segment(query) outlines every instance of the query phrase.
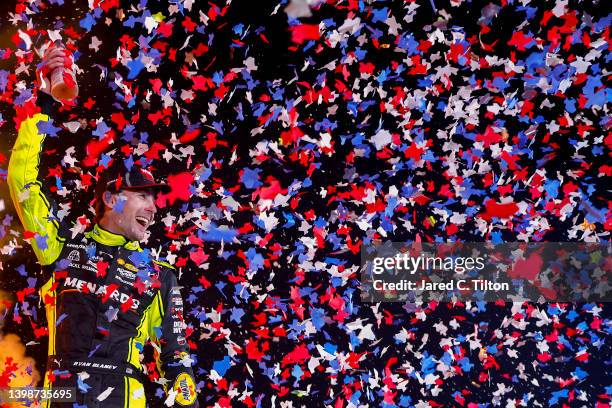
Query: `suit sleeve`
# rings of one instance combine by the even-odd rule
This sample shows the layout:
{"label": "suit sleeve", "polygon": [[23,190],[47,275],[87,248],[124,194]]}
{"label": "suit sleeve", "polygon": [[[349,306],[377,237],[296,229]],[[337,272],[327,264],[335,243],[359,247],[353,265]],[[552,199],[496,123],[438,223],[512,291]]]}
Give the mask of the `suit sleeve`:
{"label": "suit sleeve", "polygon": [[[49,265],[57,259],[64,245],[64,240],[60,235],[60,228],[58,220],[54,216],[52,210],[54,203],[44,192],[43,184],[39,177],[39,168],[42,146],[46,135],[39,130],[39,123],[49,121],[49,115],[45,113],[33,113],[20,122],[18,129],[18,136],[10,158],[7,179],[11,198],[13,202],[18,216],[26,232],[35,254],[42,265]],[[42,93],[39,97],[39,105],[45,105],[42,112],[49,112],[49,102],[46,95]]]}
{"label": "suit sleeve", "polygon": [[161,287],[157,298],[158,306],[158,313],[151,318],[150,329],[150,337],[158,346],[158,354],[157,363],[161,376],[167,380],[166,392],[174,394],[174,407],[198,407],[196,387],[193,372],[191,365],[192,361],[189,354],[189,347],[185,336],[184,309],[182,298],[176,277],[173,271],[165,268],[161,281]]}

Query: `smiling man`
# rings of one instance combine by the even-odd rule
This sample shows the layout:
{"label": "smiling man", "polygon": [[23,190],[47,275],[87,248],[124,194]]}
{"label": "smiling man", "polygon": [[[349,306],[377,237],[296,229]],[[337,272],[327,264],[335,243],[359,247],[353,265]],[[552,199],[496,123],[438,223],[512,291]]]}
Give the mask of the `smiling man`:
{"label": "smiling man", "polygon": [[96,188],[96,217],[100,226],[109,231],[113,231],[133,241],[143,241],[146,237],[147,230],[153,223],[157,208],[155,204],[155,194],[158,189],[166,190],[168,186],[161,183],[156,183],[151,173],[139,166],[133,166],[122,174],[122,163],[119,168],[111,168],[104,173]]}
{"label": "smiling man", "polygon": [[[157,182],[149,171],[136,164],[126,168],[122,162],[113,163],[98,180],[96,191],[96,222],[92,229],[82,234],[73,235],[58,219],[54,203],[39,175],[40,158],[45,137],[41,123],[48,122],[58,104],[46,91],[48,86],[39,89],[36,103],[19,126],[18,137],[12,152],[8,172],[8,182],[17,213],[26,231],[31,235],[30,242],[43,270],[46,282],[40,292],[46,308],[49,336],[49,353],[44,386],[53,388],[66,387],[76,390],[76,405],[91,407],[146,407],[146,399],[143,385],[147,376],[141,363],[144,344],[152,340],[161,378],[156,379],[167,391],[166,406],[198,406],[196,389],[186,336],[181,293],[172,266],[162,261],[153,259],[150,251],[140,246],[156,217],[155,194],[169,186]],[[44,55],[43,62],[49,72],[68,65],[64,50],[53,47]],[[50,406],[74,407],[73,402],[56,402]]]}

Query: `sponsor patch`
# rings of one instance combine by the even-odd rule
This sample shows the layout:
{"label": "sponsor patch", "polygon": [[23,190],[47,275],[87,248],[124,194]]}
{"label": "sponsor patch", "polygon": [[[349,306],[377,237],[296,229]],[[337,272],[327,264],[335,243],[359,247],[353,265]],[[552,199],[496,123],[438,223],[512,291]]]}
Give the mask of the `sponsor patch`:
{"label": "sponsor patch", "polygon": [[[72,288],[82,292],[102,297],[107,296],[111,299],[119,303],[124,304],[131,298],[129,294],[121,292],[115,289],[109,294],[107,294],[108,289],[108,285],[101,285],[96,283],[83,280],[73,277],[67,277],[64,282],[64,288]],[[131,309],[137,310],[140,304],[140,300],[136,299],[132,299]]]}
{"label": "sponsor patch", "polygon": [[118,264],[127,269],[133,272],[138,272],[138,268],[135,266],[131,264],[126,262],[124,259],[120,258],[117,261]]}
{"label": "sponsor patch", "polygon": [[175,380],[173,388],[177,393],[175,400],[175,402],[179,404],[184,406],[193,404],[196,399],[195,384],[193,378],[187,373],[180,373]]}
{"label": "sponsor patch", "polygon": [[80,252],[77,250],[72,250],[68,256],[68,260],[76,262],[80,261]]}

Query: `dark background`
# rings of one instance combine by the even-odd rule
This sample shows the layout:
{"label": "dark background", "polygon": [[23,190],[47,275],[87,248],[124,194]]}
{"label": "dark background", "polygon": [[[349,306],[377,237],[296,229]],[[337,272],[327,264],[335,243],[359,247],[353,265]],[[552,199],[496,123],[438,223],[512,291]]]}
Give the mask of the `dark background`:
{"label": "dark background", "polygon": [[[501,384],[512,389],[502,398],[548,403],[577,366],[590,374],[585,379],[567,386],[591,402],[608,400],[604,373],[609,371],[610,351],[605,323],[598,328],[596,318],[609,322],[609,307],[604,304],[598,318],[592,304],[524,305],[521,317],[507,305],[489,303],[469,308],[462,304],[384,305],[377,307],[358,303],[357,274],[342,285],[325,273],[334,263],[349,267],[359,263],[359,255],[349,251],[345,243],[386,239],[397,241],[424,240],[515,241],[534,214],[547,219],[551,229],[534,232],[530,240],[572,241],[569,230],[587,220],[587,204],[602,216],[588,219],[605,240],[609,213],[602,168],[609,160],[609,148],[597,155],[595,138],[610,132],[601,110],[585,108],[571,114],[576,123],[551,136],[544,125],[566,114],[565,98],[578,98],[587,92],[577,78],[564,94],[547,93],[528,83],[533,75],[554,76],[545,66],[525,63],[527,72],[508,80],[508,88],[499,93],[489,83],[504,71],[504,66],[474,70],[453,60],[449,64],[459,70],[450,76],[451,88],[425,82],[449,58],[449,46],[438,42],[419,54],[432,63],[426,74],[395,73],[394,64],[401,64],[407,56],[397,43],[408,32],[419,42],[428,39],[434,22],[449,39],[453,32],[464,33],[476,60],[489,56],[525,61],[536,48],[521,51],[508,44],[518,26],[550,46],[550,32],[564,23],[557,17],[541,22],[553,5],[504,6],[490,22],[479,22],[487,2],[463,2],[459,8],[440,2],[422,2],[410,24],[403,21],[407,3],[389,2],[363,3],[352,11],[348,2],[323,2],[314,8],[313,15],[298,22],[339,27],[349,15],[361,17],[366,42],[362,45],[351,35],[343,46],[327,47],[323,39],[298,45],[291,40],[290,26],[296,25],[276,3],[235,1],[198,32],[173,62],[165,54],[156,72],[143,71],[130,82],[138,101],[131,107],[117,97],[109,79],[128,76],[127,68],[111,63],[122,41],[135,41],[147,31],[140,25],[126,27],[118,20],[116,6],[107,11],[88,32],[77,25],[87,12],[86,2],[67,2],[62,7],[54,4],[31,18],[36,27],[48,27],[58,20],[79,32],[77,64],[86,72],[79,76],[80,106],[55,119],[56,126],[66,120],[83,119],[90,125],[73,135],[65,131],[46,141],[41,168],[56,168],[70,145],[77,148],[76,158],[83,159],[98,117],[118,132],[116,147],[160,144],[174,152],[170,136],[198,127],[203,133],[189,144],[195,149],[191,167],[183,160],[153,160],[152,165],[162,177],[188,171],[195,175],[194,163],[210,169],[210,177],[199,183],[204,192],[161,209],[159,219],[168,214],[178,217],[197,208],[231,230],[253,225],[253,231],[239,234],[237,242],[218,243],[185,244],[174,253],[188,265],[181,269],[194,348],[203,404],[225,403],[228,385],[252,392],[251,399],[267,407],[273,397],[313,407],[336,403],[340,398],[381,406],[385,397],[381,384],[370,389],[369,377],[392,384],[396,404],[414,404],[421,399],[447,406],[464,401],[488,404]],[[466,203],[439,193],[451,184],[444,141],[438,134],[458,124],[439,107],[472,80],[483,84],[473,89],[471,99],[484,97],[527,100],[534,104],[533,115],[487,115],[487,101],[478,108],[479,125],[470,131],[480,135],[491,125],[505,127],[518,158],[516,170],[486,150],[482,155],[495,174],[544,171],[547,181],[565,174],[557,198],[569,201],[570,194],[561,191],[570,181],[577,185],[583,200],[573,201],[572,214],[561,221],[558,210],[545,207],[552,197],[534,197],[526,185],[515,178],[511,183],[514,202],[532,202],[532,214],[515,214],[512,227],[482,235],[476,225],[488,199],[497,200],[506,195],[485,184],[481,176],[466,176],[475,192]],[[281,155],[269,151],[261,157],[253,153],[258,144],[275,142],[286,128],[274,119],[258,134],[251,134],[269,110],[305,96],[308,85],[320,90],[325,85],[340,94],[338,79],[367,103],[354,115],[348,101],[340,96],[332,103],[302,103],[298,108],[300,129],[315,139],[324,130],[331,132],[335,147],[330,155],[310,141],[280,146]],[[434,107],[410,109],[411,118],[418,122],[410,136],[422,135],[435,159],[419,169],[403,155],[410,142],[380,154],[367,139],[383,128],[398,132],[400,118],[377,108],[398,90],[429,90],[425,100]],[[264,211],[257,200],[262,187],[249,188],[240,180],[245,168],[258,169],[263,187],[275,178],[283,189],[308,179],[312,183],[291,193],[297,204],[271,209],[280,220],[263,247],[258,243],[269,234],[256,221]],[[429,358],[444,359],[440,342],[451,335],[474,368],[440,380],[438,395],[419,383],[414,372],[441,374],[428,365]],[[198,92],[192,104],[179,100],[180,92],[194,85],[180,73],[184,68],[209,78],[242,67],[247,57],[255,58],[257,70],[223,82],[229,89],[221,102],[213,89]],[[0,289],[14,293],[31,285],[26,279],[37,276],[33,253],[22,239],[23,248],[4,258]],[[73,203],[67,223],[90,213],[91,190],[77,189],[74,181],[85,175],[97,176],[96,165],[61,168],[61,181],[72,193],[57,201]],[[311,355],[318,355],[317,346],[336,351],[338,357],[366,355],[352,368],[339,368],[337,361],[321,362],[322,369],[296,379],[292,370],[308,371],[307,360],[290,363],[289,355],[304,344]],[[161,96],[153,94],[145,105],[142,100],[156,78],[165,85],[172,78],[175,99],[184,111],[154,125],[146,116],[161,110]],[[412,198],[402,187],[432,184],[426,194],[430,200],[385,214],[389,186],[397,186],[402,197]],[[347,74],[323,67],[359,50],[368,52],[361,61],[373,64],[376,77],[387,68],[387,79],[379,82],[372,76],[353,88],[353,81],[361,75],[358,63],[346,65]],[[18,333],[24,341],[34,338],[34,329],[44,324],[35,294],[27,298],[28,306],[39,314],[31,319],[6,318],[4,331]],[[367,232],[358,227],[355,220],[372,212],[359,198],[343,195],[373,185],[381,204]],[[315,227],[328,231],[324,246],[316,250],[314,260],[321,263],[312,271],[304,272],[301,257],[307,257],[299,238],[316,236]],[[11,92],[4,92],[1,150],[7,158],[15,138]],[[152,233],[151,247],[181,243],[189,234],[186,223],[169,230],[159,222]],[[468,214],[468,222],[451,235],[446,224],[427,222],[435,207]],[[567,10],[575,11],[579,24],[585,20],[606,21],[598,4],[570,3]],[[401,24],[400,35],[389,34],[386,26],[373,20],[373,12],[386,6]],[[220,216],[221,197],[213,192],[223,187],[241,206],[229,221]],[[171,48],[180,48],[190,34],[179,28],[184,16],[176,15],[171,38],[155,37]],[[108,118],[117,111],[127,118],[139,115],[133,137],[126,136]],[[535,344],[551,332],[564,335],[564,342],[550,340],[551,361],[540,362]],[[2,246],[19,234],[20,228],[9,207],[4,212]],[[244,255],[251,248],[270,262],[246,278]],[[554,50],[566,64],[591,49],[579,43]],[[222,382],[209,377],[215,364],[227,358],[229,346],[237,349]],[[11,39],[16,27],[3,18],[0,48],[17,49]],[[448,137],[458,144],[457,153],[474,152],[473,140],[458,131]],[[371,324],[377,339],[358,339],[347,323]],[[475,332],[493,360],[479,358],[479,349],[470,349],[465,337]],[[208,270],[202,271],[188,257],[200,247],[210,256]],[[27,350],[40,364],[46,360],[46,338]],[[200,11],[209,14],[216,4],[198,2],[186,15],[196,22]],[[198,69],[185,61],[200,42],[210,48],[197,58]],[[557,321],[541,326],[533,309],[559,316]],[[305,321],[321,316],[322,323],[313,334],[304,334]],[[580,120],[591,122],[594,129],[583,139],[576,136]],[[145,10],[167,14],[168,3],[148,2]],[[518,139],[533,124],[539,125],[532,144]],[[518,358],[509,358],[503,341],[514,337]],[[440,334],[433,323],[459,324],[448,336]],[[572,146],[584,139],[590,143],[576,160]],[[602,29],[582,26],[592,39],[606,37]],[[260,287],[243,297],[239,279]],[[575,353],[583,348],[591,354],[588,362],[576,362]],[[232,342],[213,324],[216,310]],[[367,84],[384,89],[389,96],[363,92]],[[0,69],[15,70],[15,58],[0,61]],[[103,41],[96,53],[87,47],[94,36]],[[10,202],[6,183],[0,183],[0,193],[6,205]],[[4,17],[16,9],[14,2],[1,5]],[[394,338],[404,329],[413,337],[407,342]],[[234,30],[239,23],[251,30],[243,37]],[[521,330],[507,324],[508,319],[526,322]],[[459,156],[459,169],[470,169],[469,160]],[[484,44],[498,44],[490,51],[479,45],[478,34]],[[232,405],[250,404],[249,400],[232,398]],[[90,110],[81,107],[89,98],[96,102]],[[150,398],[151,406],[161,406],[159,395]],[[568,171],[583,171],[580,178],[567,177]],[[29,275],[21,276],[15,268],[24,265]],[[96,64],[108,70],[104,81]],[[32,81],[32,69],[19,78]],[[405,390],[395,389],[402,380],[408,381]],[[518,367],[521,362],[527,368],[521,379]],[[209,112],[208,103],[217,103],[216,113]],[[130,13],[127,1],[120,4],[128,17]],[[592,69],[586,75],[606,79]],[[384,239],[376,229],[380,227],[389,234]],[[562,42],[579,28],[561,35]],[[260,350],[264,356],[253,359],[254,350]],[[334,115],[327,110],[330,105],[338,105]],[[132,58],[139,54],[137,45],[131,49]],[[408,218],[416,228],[403,227]],[[204,288],[201,276],[213,284]],[[56,179],[42,173],[48,184]],[[300,298],[306,315],[300,316]],[[348,236],[338,232],[349,226]],[[330,191],[324,199],[321,188]],[[238,310],[245,314],[233,320]],[[269,295],[263,303],[258,296]]]}

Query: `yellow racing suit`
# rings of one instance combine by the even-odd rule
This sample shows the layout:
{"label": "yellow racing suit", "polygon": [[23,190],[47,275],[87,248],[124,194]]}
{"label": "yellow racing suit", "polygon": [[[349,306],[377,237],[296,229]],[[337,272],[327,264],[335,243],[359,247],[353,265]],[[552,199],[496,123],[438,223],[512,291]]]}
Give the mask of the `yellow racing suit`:
{"label": "yellow racing suit", "polygon": [[[141,363],[143,347],[148,339],[152,340],[161,377],[155,380],[165,385],[167,402],[174,400],[174,406],[197,407],[197,395],[183,318],[183,301],[172,265],[151,259],[151,252],[140,247],[139,243],[105,230],[97,224],[88,232],[74,236],[60,223],[52,200],[39,176],[40,158],[45,135],[39,131],[41,122],[47,122],[52,105],[48,95],[40,94],[37,101],[43,112],[29,115],[18,127],[18,136],[9,162],[8,181],[12,200],[34,251],[48,279],[39,292],[45,304],[49,335],[48,358],[45,380],[45,387],[73,387],[76,392],[76,404],[89,407],[146,407],[143,380],[146,376]],[[73,407],[73,403],[52,402],[50,406],[66,406]]]}

